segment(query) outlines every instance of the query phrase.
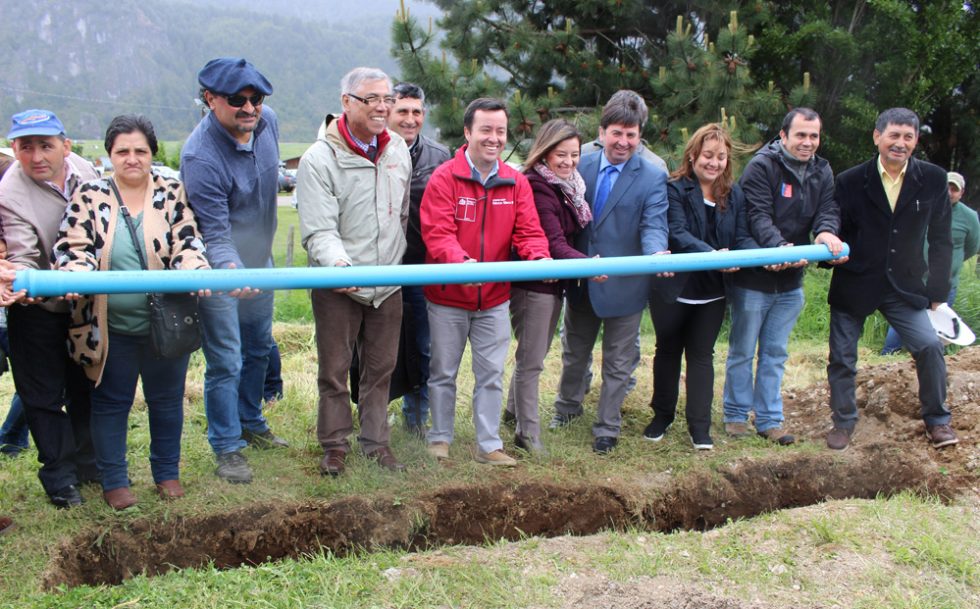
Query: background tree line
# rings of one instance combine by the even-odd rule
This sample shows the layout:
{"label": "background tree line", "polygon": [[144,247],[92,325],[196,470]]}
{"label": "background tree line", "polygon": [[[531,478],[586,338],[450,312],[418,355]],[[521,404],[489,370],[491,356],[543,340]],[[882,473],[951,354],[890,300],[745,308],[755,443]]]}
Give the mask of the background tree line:
{"label": "background tree line", "polygon": [[679,1],[617,0],[431,0],[445,12],[435,25],[420,22],[403,10],[392,25],[393,49],[404,79],[421,83],[434,106],[431,116],[448,144],[462,142],[462,112],[469,100],[485,95],[506,97],[510,105],[512,141],[528,143],[538,125],[556,116],[574,120],[589,138],[595,133],[599,108],[614,90],[630,87],[643,95],[652,111],[644,136],[653,149],[674,163],[689,134],[703,123],[725,120],[739,141],[756,145],[777,135],[782,117],[790,107],[805,105],[815,108],[824,118],[822,153],[838,171],[867,159],[873,151],[871,136],[875,115],[884,108],[903,105],[917,111],[924,120],[919,152],[941,166],[966,173],[968,183],[980,185],[978,51],[980,44],[976,6],[961,0],[830,0],[695,0]]}

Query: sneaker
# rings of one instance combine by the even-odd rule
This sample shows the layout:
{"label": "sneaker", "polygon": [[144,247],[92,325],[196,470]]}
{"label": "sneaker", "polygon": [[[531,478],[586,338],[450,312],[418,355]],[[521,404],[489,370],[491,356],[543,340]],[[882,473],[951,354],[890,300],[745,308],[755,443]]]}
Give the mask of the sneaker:
{"label": "sneaker", "polygon": [[644,430],[643,435],[644,439],[655,442],[660,442],[664,437],[666,432],[672,424],[672,421],[668,421],[658,418],[655,416]]}
{"label": "sneaker", "polygon": [[475,459],[478,463],[486,464],[494,466],[508,467],[512,467],[516,465],[517,461],[508,455],[502,450],[496,450],[489,453],[485,453],[481,451],[477,451]]}
{"label": "sneaker", "polygon": [[848,447],[853,431],[852,429],[845,428],[834,426],[832,430],[826,435],[826,444],[829,449],[834,450],[843,451]]}
{"label": "sneaker", "polygon": [[286,448],[289,446],[287,442],[274,434],[269,430],[258,433],[242,429],[242,439],[246,441],[252,447],[258,449],[265,449]]}
{"label": "sneaker", "polygon": [[707,431],[700,431],[690,430],[690,436],[693,447],[697,450],[713,450],[713,441],[710,435]]}
{"label": "sneaker", "polygon": [[566,427],[573,421],[581,416],[581,413],[573,414],[555,413],[548,426],[550,430],[557,430]]}
{"label": "sneaker", "polygon": [[517,448],[524,451],[533,456],[547,456],[548,452],[546,448],[538,437],[529,437],[519,434],[515,434],[514,443]]}
{"label": "sneaker", "polygon": [[780,427],[780,426],[757,432],[759,436],[782,446],[790,445],[795,442],[795,438]]}
{"label": "sneaker", "polygon": [[216,461],[218,465],[215,472],[218,477],[227,482],[235,484],[249,484],[252,480],[252,471],[248,464],[246,459],[240,451],[232,451],[232,452],[220,454],[216,456]]}
{"label": "sneaker", "polygon": [[445,442],[433,442],[428,444],[427,449],[429,455],[439,460],[444,460],[449,458],[449,444]]}
{"label": "sneaker", "polygon": [[726,434],[734,438],[743,438],[749,436],[749,431],[748,424],[744,422],[733,422],[729,423],[724,423],[724,429]]}
{"label": "sneaker", "polygon": [[951,426],[947,424],[944,425],[926,426],[926,435],[931,444],[935,448],[940,448],[946,446],[957,444],[959,440]]}

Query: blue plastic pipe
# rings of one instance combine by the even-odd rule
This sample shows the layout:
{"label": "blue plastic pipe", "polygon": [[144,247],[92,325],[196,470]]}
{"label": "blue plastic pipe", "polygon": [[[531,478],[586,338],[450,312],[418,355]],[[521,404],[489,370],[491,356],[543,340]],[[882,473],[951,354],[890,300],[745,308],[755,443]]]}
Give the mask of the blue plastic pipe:
{"label": "blue plastic pipe", "polygon": [[[555,260],[417,265],[208,270],[196,271],[117,271],[79,272],[19,270],[13,285],[14,290],[26,289],[30,297],[54,297],[68,293],[97,294],[189,292],[205,289],[228,291],[245,287],[262,290],[474,283],[580,278],[600,275],[619,276],[759,266],[806,260],[813,262],[835,258],[824,244],[802,246],[719,252],[566,260]],[[846,256],[849,250],[846,243],[841,256]]]}

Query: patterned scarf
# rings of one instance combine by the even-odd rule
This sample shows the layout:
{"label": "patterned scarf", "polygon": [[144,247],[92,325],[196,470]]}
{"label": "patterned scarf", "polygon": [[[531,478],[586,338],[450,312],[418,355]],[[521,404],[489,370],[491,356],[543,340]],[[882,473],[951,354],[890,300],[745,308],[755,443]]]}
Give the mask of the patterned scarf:
{"label": "patterned scarf", "polygon": [[586,188],[582,177],[576,169],[569,180],[565,180],[559,177],[542,162],[537,162],[533,169],[550,184],[558,186],[565,195],[564,202],[575,214],[577,222],[583,229],[593,218],[591,210],[584,197]]}

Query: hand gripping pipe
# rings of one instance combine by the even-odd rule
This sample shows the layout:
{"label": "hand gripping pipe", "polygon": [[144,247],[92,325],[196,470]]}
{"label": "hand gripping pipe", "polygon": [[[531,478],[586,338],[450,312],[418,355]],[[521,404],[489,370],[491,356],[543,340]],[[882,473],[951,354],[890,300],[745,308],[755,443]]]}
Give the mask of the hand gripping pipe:
{"label": "hand gripping pipe", "polygon": [[[700,253],[583,259],[412,265],[205,270],[191,271],[115,271],[79,272],[19,270],[13,285],[15,292],[25,288],[30,297],[55,297],[68,293],[103,294],[165,292],[191,292],[199,290],[228,291],[245,287],[263,290],[475,283],[580,278],[600,275],[619,276],[760,266],[805,260],[812,262],[835,258],[824,244],[801,246]],[[850,248],[845,244],[842,256],[846,256]]]}

